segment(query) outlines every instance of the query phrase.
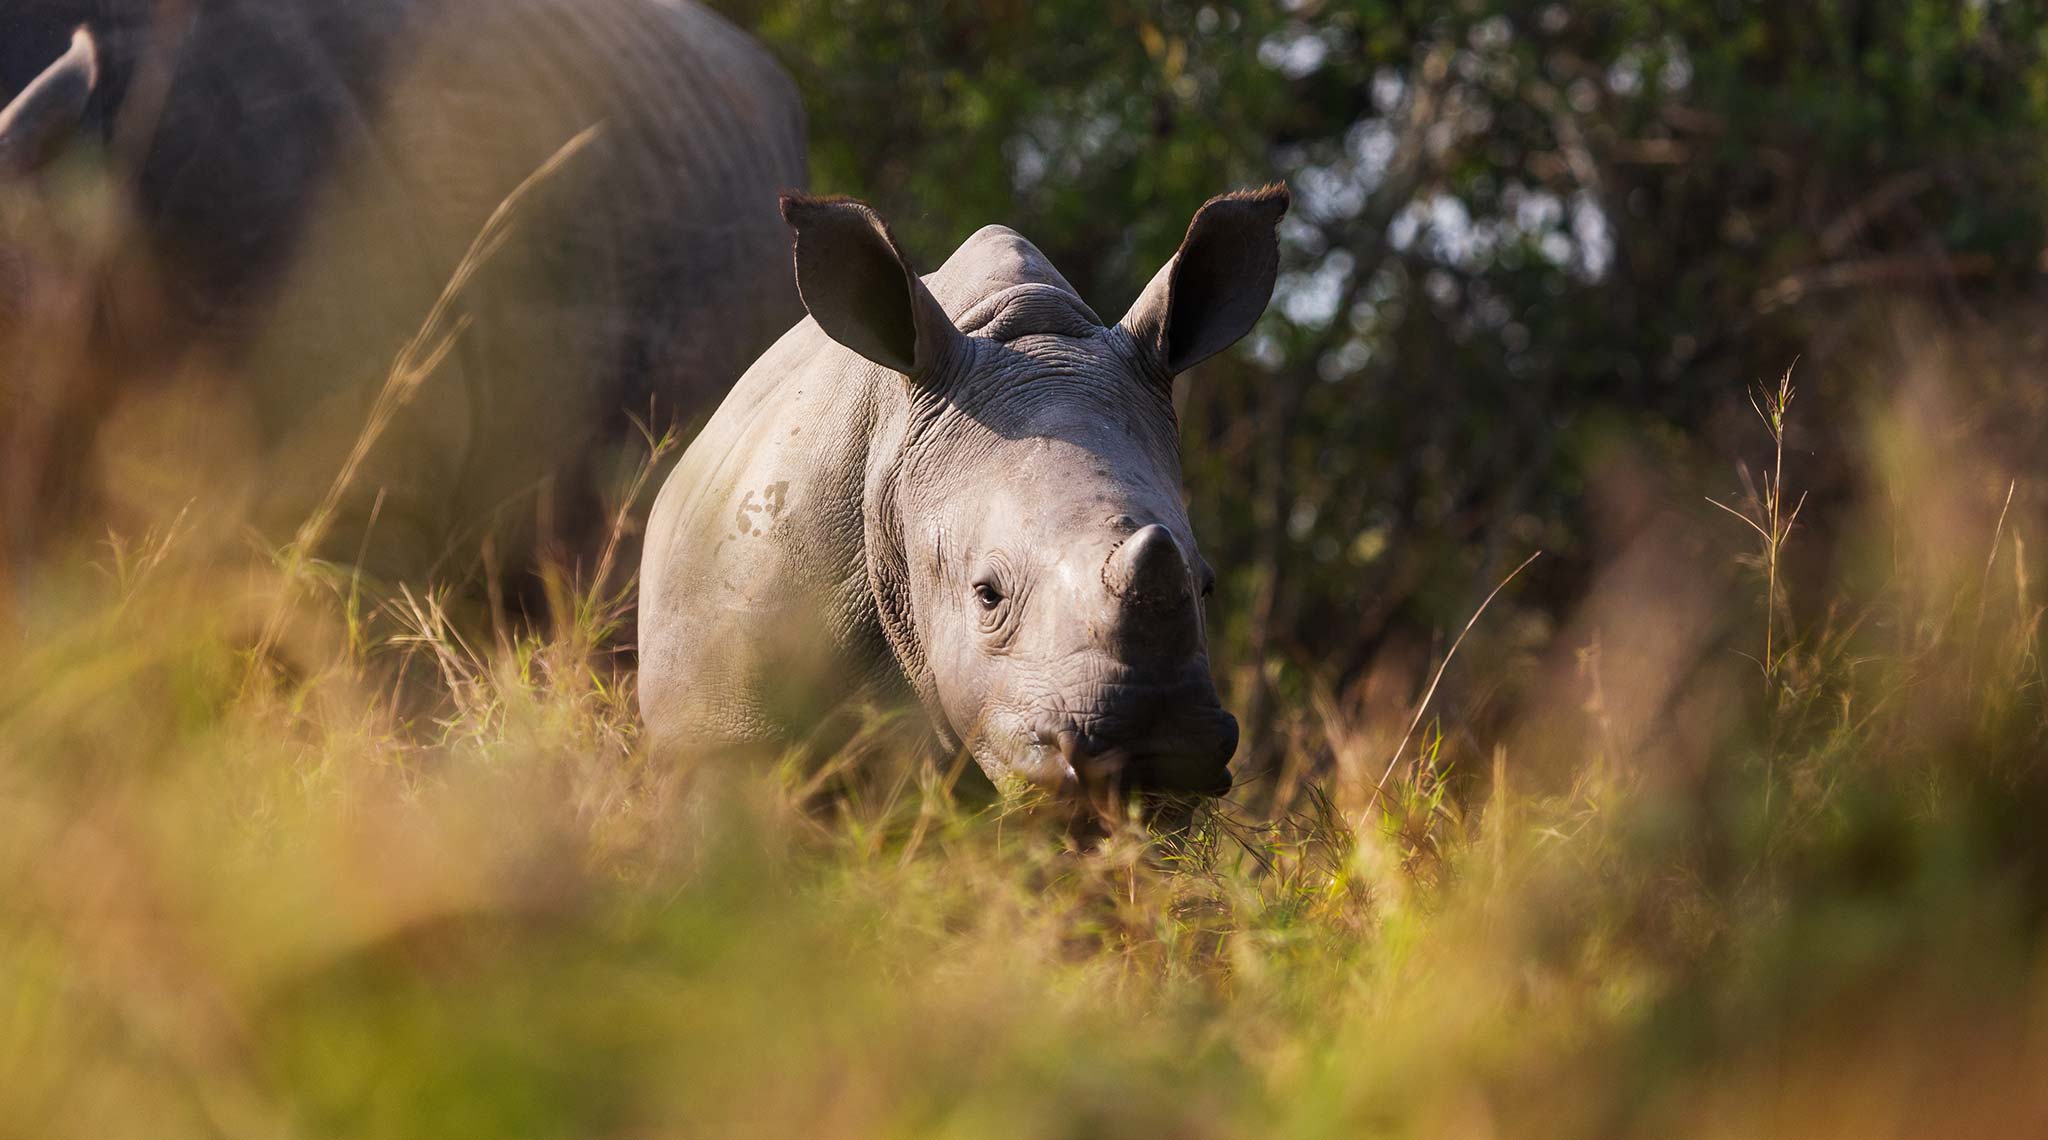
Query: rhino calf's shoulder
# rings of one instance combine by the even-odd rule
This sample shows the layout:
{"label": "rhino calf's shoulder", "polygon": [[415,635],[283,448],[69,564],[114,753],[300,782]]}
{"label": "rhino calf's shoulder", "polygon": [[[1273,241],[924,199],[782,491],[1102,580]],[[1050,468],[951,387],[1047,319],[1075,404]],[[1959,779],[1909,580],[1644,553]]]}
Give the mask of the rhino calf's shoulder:
{"label": "rhino calf's shoulder", "polygon": [[1238,725],[1221,706],[1210,675],[1201,600],[1213,584],[1183,507],[1171,378],[1244,336],[1269,302],[1278,264],[1275,227],[1289,202],[1284,187],[1212,199],[1195,217],[1182,245],[1119,323],[1105,325],[1035,247],[1000,225],[981,229],[929,278],[914,273],[881,218],[858,201],[785,197],[782,213],[794,231],[797,285],[809,314],[751,368],[674,470],[656,502],[644,550],[639,613],[642,715],[659,746],[776,740],[802,731],[800,686],[846,691],[898,685],[917,695],[944,747],[966,747],[990,778],[1068,793],[1108,785],[1213,794],[1228,790]]}

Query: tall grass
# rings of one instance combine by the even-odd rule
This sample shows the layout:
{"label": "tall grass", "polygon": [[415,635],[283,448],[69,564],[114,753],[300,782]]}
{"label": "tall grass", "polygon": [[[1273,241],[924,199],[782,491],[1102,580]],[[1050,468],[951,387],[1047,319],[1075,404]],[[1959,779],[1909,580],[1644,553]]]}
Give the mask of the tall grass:
{"label": "tall grass", "polygon": [[[1943,367],[1904,361],[1862,421],[1857,495],[1800,513],[1789,378],[1762,401],[1771,474],[1746,503],[1758,549],[1741,549],[1688,487],[1626,541],[1533,666],[1453,647],[1419,705],[1392,723],[1327,690],[1299,718],[1284,782],[1200,813],[1185,833],[1155,837],[1134,826],[1083,842],[1043,809],[977,798],[917,750],[915,718],[875,710],[843,748],[798,748],[756,764],[647,754],[638,737],[630,666],[613,654],[628,596],[560,579],[552,626],[477,631],[450,617],[442,596],[305,574],[289,556],[227,574],[177,514],[28,581],[0,657],[0,1134],[28,1136],[1475,1136],[2040,1135],[2048,1123],[2048,840],[2043,839],[2041,606],[2027,544],[2042,523],[2039,472],[2001,467],[1970,448],[1967,391]],[[1446,671],[1514,674],[1515,714],[1474,728],[1433,696]],[[1826,542],[1825,572],[1796,574],[1782,554]]]}

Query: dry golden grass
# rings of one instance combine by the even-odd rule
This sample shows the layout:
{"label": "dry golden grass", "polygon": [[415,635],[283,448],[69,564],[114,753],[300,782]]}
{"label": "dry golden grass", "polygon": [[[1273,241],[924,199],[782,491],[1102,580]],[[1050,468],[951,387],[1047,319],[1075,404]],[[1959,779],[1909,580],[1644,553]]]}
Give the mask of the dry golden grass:
{"label": "dry golden grass", "polygon": [[[2040,601],[2032,593],[2048,487],[2039,468],[1974,447],[1989,407],[1936,346],[1889,361],[1856,433],[1857,500],[1803,508],[1786,465],[1790,378],[1760,397],[1771,474],[1734,507],[1756,545],[1699,502],[1731,487],[1674,488],[1644,512],[1533,664],[1458,638],[1409,708],[1323,687],[1287,716],[1284,763],[1170,837],[1132,826],[1080,843],[1052,812],[975,798],[922,756],[914,717],[862,709],[849,743],[759,762],[648,756],[639,739],[613,563],[643,485],[674,438],[654,439],[592,575],[555,575],[538,628],[455,618],[445,591],[379,588],[309,555],[366,448],[460,330],[441,306],[396,368],[360,445],[293,545],[252,561],[232,509],[164,492],[136,500],[97,549],[3,552],[27,573],[0,593],[0,1136],[529,1136],[2039,1136],[2048,1126],[2048,855]],[[1469,724],[1433,698],[1448,670],[1500,679],[1513,711]],[[1787,553],[1824,541],[1827,572],[1790,581]]]}
{"label": "dry golden grass", "polygon": [[[2041,524],[2039,487],[1968,454],[1937,370],[1908,376],[1869,418],[1872,500],[1833,520],[1847,568],[1817,605],[1773,581],[1768,551],[1748,577],[1731,545],[1705,566],[1672,537],[1720,536],[1706,510],[1642,530],[1569,622],[1484,774],[1448,772],[1441,709],[1378,790],[1398,725],[1362,724],[1332,695],[1299,730],[1293,794],[1269,814],[1226,805],[1170,840],[1128,829],[1085,849],[1042,815],[958,798],[940,771],[899,757],[910,722],[882,717],[838,758],[794,754],[762,767],[648,758],[637,744],[630,673],[609,655],[617,602],[584,593],[550,632],[474,637],[429,593],[365,599],[361,582],[292,587],[289,562],[232,576],[181,552],[182,526],[110,547],[98,565],[38,575],[0,660],[0,1022],[0,1132],[29,1136],[195,1135],[1462,1136],[2038,1135],[2048,1120],[2042,921],[2048,910],[2039,630],[2027,545]],[[275,606],[289,614],[253,669]],[[1808,538],[1765,521],[1779,549]]]}

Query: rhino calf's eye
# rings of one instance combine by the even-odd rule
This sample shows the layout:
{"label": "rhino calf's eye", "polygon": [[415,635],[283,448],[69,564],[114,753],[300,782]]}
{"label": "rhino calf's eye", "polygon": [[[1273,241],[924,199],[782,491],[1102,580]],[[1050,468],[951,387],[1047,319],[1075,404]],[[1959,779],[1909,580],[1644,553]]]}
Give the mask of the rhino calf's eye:
{"label": "rhino calf's eye", "polygon": [[992,611],[999,606],[1003,599],[1002,595],[992,583],[983,581],[974,583],[972,589],[977,601],[984,610]]}

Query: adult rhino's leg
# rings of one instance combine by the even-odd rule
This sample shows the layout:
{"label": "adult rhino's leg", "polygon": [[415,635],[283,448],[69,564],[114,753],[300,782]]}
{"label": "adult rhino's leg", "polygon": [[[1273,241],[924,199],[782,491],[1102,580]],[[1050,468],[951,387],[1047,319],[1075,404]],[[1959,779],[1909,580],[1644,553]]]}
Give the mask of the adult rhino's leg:
{"label": "adult rhino's leg", "polygon": [[[753,41],[699,6],[612,0],[570,5],[540,0],[501,0],[478,22],[467,19],[421,54],[431,119],[398,121],[425,184],[457,184],[476,168],[520,175],[578,131],[597,124],[600,133],[524,204],[513,235],[473,286],[474,425],[462,499],[465,510],[495,509],[511,527],[507,542],[590,578],[609,547],[613,568],[638,564],[634,527],[614,528],[647,442],[640,429],[699,423],[747,365],[801,314],[788,268],[787,237],[776,210],[776,191],[804,175],[800,118],[793,87]],[[443,170],[437,136],[461,140],[460,167]],[[431,101],[436,83],[462,92],[461,101]]]}
{"label": "adult rhino's leg", "polygon": [[790,264],[790,237],[777,205],[781,194],[808,182],[803,108],[793,82],[760,45],[708,10],[690,4],[674,11],[680,29],[700,50],[659,59],[633,49],[621,53],[630,96],[645,106],[648,144],[621,157],[619,209],[634,237],[627,269],[643,321],[629,380],[629,402],[638,409],[652,400],[659,415],[688,425],[707,416],[751,363],[804,315]]}
{"label": "adult rhino's leg", "polygon": [[[631,122],[607,123],[606,78],[576,42],[539,18],[570,9],[507,0],[493,5],[461,5],[420,25],[385,81],[375,115],[314,205],[291,279],[266,340],[266,363],[278,372],[298,371],[279,420],[301,421],[308,395],[359,412],[395,383],[406,389],[373,454],[380,470],[350,493],[417,500],[412,516],[431,521],[426,560],[396,566],[406,581],[480,584],[537,616],[543,562],[589,569],[604,531],[596,430],[612,397],[625,319],[619,268],[622,234],[605,208],[618,155],[634,146]],[[312,417],[322,433],[343,438],[370,425],[362,414]],[[408,376],[393,370],[409,348],[435,365]],[[595,121],[611,132],[578,149],[571,146]],[[635,6],[598,3],[590,11]],[[383,550],[380,525],[370,542]]]}

